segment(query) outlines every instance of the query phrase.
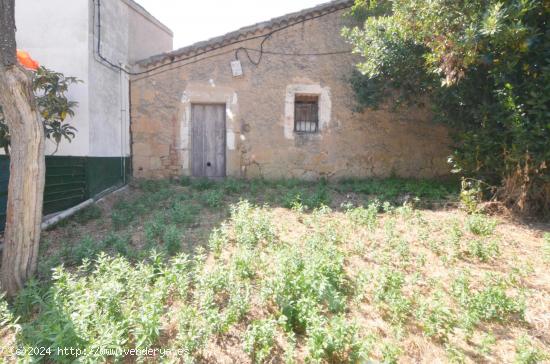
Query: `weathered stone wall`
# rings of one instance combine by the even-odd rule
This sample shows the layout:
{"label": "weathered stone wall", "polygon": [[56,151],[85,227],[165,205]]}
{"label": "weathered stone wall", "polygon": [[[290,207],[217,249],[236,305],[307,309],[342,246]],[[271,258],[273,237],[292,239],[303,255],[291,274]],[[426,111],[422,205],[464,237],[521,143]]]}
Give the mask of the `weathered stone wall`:
{"label": "weathered stone wall", "polygon": [[[385,110],[354,112],[354,94],[347,81],[358,58],[349,54],[310,56],[285,55],[264,53],[259,66],[253,66],[242,49],[238,54],[244,73],[243,77],[233,78],[229,62],[235,59],[235,50],[239,47],[258,49],[263,37],[224,47],[165,67],[150,73],[154,76],[134,76],[131,89],[133,153],[133,170],[136,177],[158,178],[191,175],[191,141],[190,112],[192,103],[225,103],[227,124],[227,175],[237,177],[260,177],[273,178],[290,177],[311,179],[323,176],[329,178],[383,176],[394,174],[402,176],[430,177],[448,174],[446,160],[448,140],[445,127],[429,122],[426,110],[411,109],[395,113]],[[343,17],[343,10],[275,32],[263,45],[266,52],[307,54],[340,51],[350,49],[340,36],[341,28],[350,20]],[[311,135],[300,135],[293,132],[294,93],[315,93],[320,97],[319,114],[320,133]],[[250,50],[250,57],[256,61],[260,53]]]}

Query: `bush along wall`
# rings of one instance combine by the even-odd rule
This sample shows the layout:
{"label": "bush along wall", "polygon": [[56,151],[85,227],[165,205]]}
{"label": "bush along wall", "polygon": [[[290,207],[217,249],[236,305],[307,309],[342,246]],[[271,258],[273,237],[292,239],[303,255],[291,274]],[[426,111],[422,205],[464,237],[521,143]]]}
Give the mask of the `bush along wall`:
{"label": "bush along wall", "polygon": [[428,100],[433,110],[434,119],[447,124],[454,138],[453,152],[449,159],[456,174],[484,181],[484,185],[494,186],[495,196],[507,206],[524,215],[550,216],[550,70],[550,35],[548,28],[550,9],[544,1],[499,0],[460,2],[445,2],[399,0],[377,1],[356,0],[352,13],[362,20],[362,26],[344,29],[343,34],[362,58],[350,80],[356,92],[359,108],[377,108],[382,102],[389,101],[397,107]]}

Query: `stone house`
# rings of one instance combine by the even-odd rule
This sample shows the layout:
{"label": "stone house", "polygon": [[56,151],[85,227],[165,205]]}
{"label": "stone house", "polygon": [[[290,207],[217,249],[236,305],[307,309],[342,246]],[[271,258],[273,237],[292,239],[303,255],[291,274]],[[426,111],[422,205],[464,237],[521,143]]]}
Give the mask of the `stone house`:
{"label": "stone house", "polygon": [[358,60],[340,34],[343,27],[352,24],[353,19],[345,16],[354,1],[337,0],[315,7],[243,28],[225,35],[170,52],[148,58],[136,63],[131,80],[131,121],[133,173],[136,177],[161,178],[185,175],[199,177],[232,177],[299,178],[303,179],[387,176],[393,174],[410,177],[433,177],[447,174],[446,153],[448,142],[446,128],[428,121],[426,109],[412,108],[396,114],[387,109],[355,112],[354,95],[348,80]]}

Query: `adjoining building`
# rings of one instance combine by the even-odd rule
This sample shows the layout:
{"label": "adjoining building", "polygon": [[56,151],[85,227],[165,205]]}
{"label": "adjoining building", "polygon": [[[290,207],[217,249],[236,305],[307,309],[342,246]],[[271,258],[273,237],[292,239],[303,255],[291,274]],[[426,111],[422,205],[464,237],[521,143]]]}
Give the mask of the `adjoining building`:
{"label": "adjoining building", "polygon": [[[124,182],[130,169],[129,100],[129,76],[124,70],[129,70],[136,61],[155,54],[173,50],[173,32],[132,0],[17,0],[15,10],[17,28],[16,37],[18,48],[28,51],[41,65],[67,76],[77,77],[84,82],[69,87],[68,99],[78,102],[74,117],[68,122],[78,130],[73,142],[62,141],[57,152],[52,156],[55,146],[50,142],[46,141],[46,184],[44,200],[44,212],[48,213],[65,209],[96,195],[105,189]],[[5,216],[5,210],[9,169],[8,157],[2,156],[0,160],[0,227]]]}
{"label": "adjoining building", "polygon": [[[78,102],[74,118],[68,122],[79,130],[71,144],[63,140],[56,155],[61,156],[80,156],[118,159],[130,156],[129,137],[129,109],[128,102],[129,88],[128,75],[117,67],[129,70],[132,64],[138,60],[162,52],[172,50],[172,32],[133,0],[95,0],[77,1],[55,0],[42,1],[36,0],[18,0],[16,6],[17,42],[18,48],[26,50],[45,67],[81,79],[82,83],[70,86],[68,98]],[[47,142],[46,156],[54,150],[53,143]]]}

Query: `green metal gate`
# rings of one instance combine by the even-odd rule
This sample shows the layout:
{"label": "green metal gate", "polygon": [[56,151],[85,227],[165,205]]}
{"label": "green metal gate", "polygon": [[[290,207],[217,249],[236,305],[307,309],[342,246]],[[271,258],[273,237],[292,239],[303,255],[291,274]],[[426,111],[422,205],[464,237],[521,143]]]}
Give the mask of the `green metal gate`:
{"label": "green metal gate", "polygon": [[[111,187],[122,184],[130,174],[130,158],[110,157],[81,157],[59,156],[46,156],[46,172],[43,211],[44,215],[66,209],[76,205]],[[0,232],[4,229],[6,218],[7,197],[9,174],[9,157],[0,156]]]}

